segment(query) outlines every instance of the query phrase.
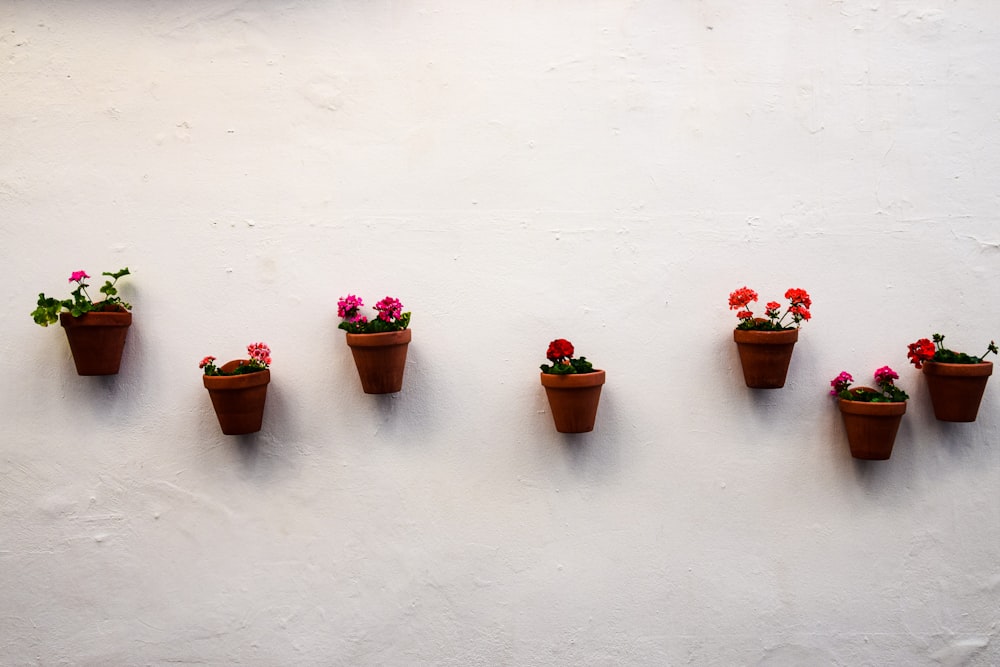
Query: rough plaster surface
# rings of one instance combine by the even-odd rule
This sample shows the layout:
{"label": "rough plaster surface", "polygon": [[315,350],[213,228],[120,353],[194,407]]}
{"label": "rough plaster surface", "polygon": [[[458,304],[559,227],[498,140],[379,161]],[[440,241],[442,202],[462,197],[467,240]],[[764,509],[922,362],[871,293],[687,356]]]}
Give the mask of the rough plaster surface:
{"label": "rough plaster surface", "polygon": [[[1000,386],[992,379],[977,424],[935,422],[923,380],[905,361],[905,343],[939,331],[958,347],[977,352],[999,334],[1000,3],[919,0],[598,2],[250,1],[48,2],[17,0],[0,5],[0,251],[5,271],[0,337],[3,429],[0,453],[0,664],[691,665],[1000,665]],[[119,377],[76,377],[62,330],[37,328],[28,317],[38,291],[63,295],[71,270],[112,271],[127,264],[135,275],[121,284],[136,316]],[[745,283],[769,301],[795,285],[813,293],[815,318],[803,329],[784,390],[751,392],[742,383],[725,296]],[[373,300],[392,293],[414,312],[404,393],[382,398],[363,395],[334,313],[336,298],[350,291]],[[890,462],[852,461],[826,382],[843,369],[862,379],[883,363],[896,368],[912,398]],[[270,343],[275,361],[263,432],[254,437],[222,437],[196,367],[202,355],[235,358],[254,339]],[[567,336],[608,375],[595,433],[577,438],[555,434],[536,372],[547,342]]]}

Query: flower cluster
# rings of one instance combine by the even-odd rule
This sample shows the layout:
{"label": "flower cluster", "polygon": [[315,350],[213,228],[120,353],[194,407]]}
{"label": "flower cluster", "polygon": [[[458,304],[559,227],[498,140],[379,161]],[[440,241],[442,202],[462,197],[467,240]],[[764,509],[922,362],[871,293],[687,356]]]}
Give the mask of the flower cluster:
{"label": "flower cluster", "polygon": [[991,340],[986,351],[980,356],[969,355],[965,353],[955,352],[943,346],[944,335],[938,334],[933,334],[932,341],[925,338],[920,339],[908,345],[908,351],[907,356],[917,369],[921,369],[926,362],[931,361],[942,363],[969,364],[981,363],[989,353],[998,354],[998,348],[995,342]]}
{"label": "flower cluster", "polygon": [[830,381],[831,388],[830,395],[837,396],[842,392],[847,391],[854,380],[852,376],[844,370],[837,377]]}
{"label": "flower cluster", "polygon": [[594,372],[593,366],[585,357],[573,358],[575,350],[571,342],[565,339],[556,339],[550,342],[545,356],[553,365],[544,364],[540,366],[542,373],[553,374],[578,374]]}
{"label": "flower cluster", "polygon": [[894,381],[900,378],[897,373],[887,366],[883,366],[874,372],[874,378],[880,390],[864,387],[858,387],[853,390],[849,389],[854,379],[848,372],[842,371],[837,377],[830,381],[831,388],[830,395],[846,400],[865,402],[905,402],[909,397],[903,390],[895,386]]}
{"label": "flower cluster", "polygon": [[932,360],[936,351],[935,345],[928,339],[924,338],[908,345],[908,351],[907,356],[909,360],[917,369],[921,369],[926,361]]}
{"label": "flower cluster", "polygon": [[874,378],[879,386],[883,388],[888,385],[892,385],[895,380],[899,379],[899,375],[888,366],[884,366],[874,371]]}
{"label": "flower cluster", "polygon": [[[753,319],[753,314],[749,309],[749,303],[758,301],[758,295],[755,291],[745,286],[732,292],[729,296],[729,304],[730,310],[738,310],[737,317],[742,320]],[[773,306],[780,309],[780,304],[770,301],[767,305],[769,309]]]}
{"label": "flower cluster", "polygon": [[367,322],[367,317],[359,313],[359,309],[364,305],[361,298],[351,294],[338,300],[338,316],[347,322],[352,324],[363,325]]}
{"label": "flower cluster", "polygon": [[261,342],[249,344],[247,348],[250,359],[249,364],[257,367],[262,370],[268,367],[271,362],[270,349],[265,343]]}
{"label": "flower cluster", "polygon": [[101,274],[110,277],[99,290],[104,296],[104,300],[94,303],[87,291],[88,284],[84,281],[92,277],[83,270],[73,271],[67,281],[78,285],[71,293],[71,298],[63,300],[47,297],[40,292],[36,309],[31,313],[33,320],[41,326],[47,326],[58,321],[59,314],[64,310],[77,317],[89,312],[114,311],[123,309],[130,310],[131,305],[122,301],[116,287],[117,279],[130,274],[130,270],[126,267],[114,273],[106,272]]}
{"label": "flower cluster", "polygon": [[388,296],[377,302],[374,306],[378,316],[371,321],[364,315],[360,314],[360,309],[364,304],[361,298],[350,294],[338,300],[338,316],[343,320],[338,327],[350,333],[359,334],[381,333],[405,330],[408,326],[411,314],[403,311],[403,305],[398,299]]}
{"label": "flower cluster", "polygon": [[[773,300],[765,304],[765,318],[755,318],[754,314],[750,308],[750,304],[758,300],[758,293],[745,286],[732,292],[729,296],[729,309],[737,311],[736,315],[740,321],[737,328],[747,330],[777,331],[799,326],[801,322],[811,319],[811,298],[805,290],[797,288],[790,288],[785,293],[785,298],[789,300],[789,305],[785,312],[781,313],[781,304]],[[786,325],[784,320],[791,315],[792,322]]]}
{"label": "flower cluster", "polygon": [[567,360],[573,356],[575,349],[570,341],[563,339],[557,339],[550,342],[546,354],[546,358],[555,363],[568,363]]}
{"label": "flower cluster", "polygon": [[387,296],[375,304],[375,308],[378,313],[378,318],[383,321],[389,323],[399,319],[402,315],[402,307],[400,300]]}
{"label": "flower cluster", "polygon": [[271,351],[268,345],[262,342],[248,344],[247,349],[250,359],[245,362],[241,361],[233,371],[223,371],[215,365],[216,356],[205,356],[200,363],[199,368],[203,369],[205,375],[214,376],[224,376],[245,374],[263,371],[268,368],[271,362]]}

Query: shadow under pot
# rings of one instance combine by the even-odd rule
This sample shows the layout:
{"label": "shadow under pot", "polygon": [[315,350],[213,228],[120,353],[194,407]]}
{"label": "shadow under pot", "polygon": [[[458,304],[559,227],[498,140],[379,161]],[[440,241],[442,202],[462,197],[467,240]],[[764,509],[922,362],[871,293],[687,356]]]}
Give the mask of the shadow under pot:
{"label": "shadow under pot", "polygon": [[346,341],[352,352],[364,393],[371,394],[382,394],[401,392],[409,341],[413,337],[409,328],[398,331],[362,334],[346,333]]}
{"label": "shadow under pot", "polygon": [[780,388],[784,386],[794,346],[798,338],[798,328],[775,331],[767,331],[734,329],[734,340],[737,345],[746,386],[752,388]]}
{"label": "shadow under pot", "polygon": [[983,362],[971,364],[957,364],[928,361],[923,364],[923,374],[926,380],[935,416],[939,421],[958,422],[972,422],[976,420],[987,382],[993,370],[993,362]]}
{"label": "shadow under pot", "polygon": [[560,374],[540,373],[541,383],[545,389],[556,429],[559,433],[583,433],[593,431],[602,388],[606,375],[604,370],[596,370],[590,373]]}
{"label": "shadow under pot", "polygon": [[[267,389],[270,379],[270,369],[264,370],[238,375],[203,376],[204,385],[210,395],[223,435],[241,435],[261,431]],[[221,366],[220,371],[231,372],[241,364],[246,364],[250,360],[232,360]]]}
{"label": "shadow under pot", "polygon": [[[906,402],[868,402],[847,400],[840,398],[839,405],[847,434],[851,454],[854,458],[868,460],[886,460],[890,458],[897,432],[906,409]],[[858,387],[850,390],[853,394],[861,390],[873,393],[879,393],[875,389],[867,387]]]}
{"label": "shadow under pot", "polygon": [[122,308],[112,311],[92,311],[75,318],[69,313],[60,313],[60,324],[64,328],[78,374],[82,376],[113,375],[118,373],[128,330],[132,322],[132,313]]}

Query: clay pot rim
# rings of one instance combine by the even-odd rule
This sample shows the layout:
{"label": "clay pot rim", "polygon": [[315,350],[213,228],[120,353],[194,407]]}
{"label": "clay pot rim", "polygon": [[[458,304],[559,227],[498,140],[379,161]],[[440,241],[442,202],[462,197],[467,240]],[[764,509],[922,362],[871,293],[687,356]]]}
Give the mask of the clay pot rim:
{"label": "clay pot rim", "polygon": [[119,305],[116,310],[110,311],[91,311],[75,318],[71,313],[63,312],[59,314],[60,325],[64,327],[85,326],[121,326],[126,327],[131,325],[132,321],[132,313]]}
{"label": "clay pot rim", "polygon": [[[893,402],[876,402],[856,401],[839,398],[838,403],[841,412],[852,414],[858,414],[878,416],[894,416],[904,414],[906,411],[907,401]],[[864,386],[849,389],[850,392],[855,392],[859,390],[865,390],[873,392],[879,391],[875,388]]]}
{"label": "clay pot rim", "polygon": [[[237,375],[217,376],[202,375],[205,388],[213,390],[228,390],[243,389],[270,383],[270,369],[250,373]],[[249,359],[239,359],[227,362],[219,368],[228,371],[233,370],[241,363],[247,363]]]}
{"label": "clay pot rim", "polygon": [[540,372],[541,383],[544,387],[569,389],[574,388],[584,388],[605,385],[606,375],[605,370],[595,369],[592,373],[555,374]]}
{"label": "clay pot rim", "polygon": [[397,331],[374,333],[361,333],[361,334],[346,332],[346,341],[349,346],[356,347],[384,347],[409,343],[412,338],[412,332],[410,328]]}
{"label": "clay pot rim", "polygon": [[979,377],[992,375],[993,369],[993,362],[986,361],[970,364],[949,363],[943,362],[928,361],[923,364],[922,372],[931,375],[961,377]]}
{"label": "clay pot rim", "polygon": [[798,338],[799,329],[795,328],[776,331],[771,331],[751,330],[734,328],[734,341],[738,343],[747,344],[784,344],[797,342]]}

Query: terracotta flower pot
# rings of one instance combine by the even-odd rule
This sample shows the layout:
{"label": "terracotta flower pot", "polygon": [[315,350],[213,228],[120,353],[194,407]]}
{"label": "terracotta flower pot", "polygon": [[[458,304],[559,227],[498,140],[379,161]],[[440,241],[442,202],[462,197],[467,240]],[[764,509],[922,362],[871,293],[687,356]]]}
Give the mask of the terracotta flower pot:
{"label": "terracotta flower pot", "polygon": [[737,345],[746,385],[752,388],[780,388],[784,385],[794,345],[798,338],[798,328],[777,331],[765,331],[734,329],[734,339]]}
{"label": "terracotta flower pot", "polygon": [[[246,374],[226,376],[203,376],[203,382],[210,395],[222,432],[227,435],[236,435],[253,433],[261,430],[267,389],[270,378],[269,368],[264,370]],[[242,363],[246,363],[250,360],[232,360],[220,367],[221,372],[230,372]]]}
{"label": "terracotta flower pot", "polygon": [[972,422],[976,420],[980,404],[988,380],[993,370],[993,362],[986,362],[971,364],[956,364],[929,361],[924,363],[923,374],[926,379],[935,416],[938,420],[953,422]]}
{"label": "terracotta flower pot", "polygon": [[113,375],[118,373],[128,329],[132,322],[132,313],[122,308],[115,311],[92,311],[76,318],[68,313],[60,313],[60,323],[66,333],[78,374],[83,376],[100,375]]}
{"label": "terracotta flower pot", "polygon": [[352,352],[364,392],[370,394],[378,394],[395,393],[401,391],[408,347],[412,334],[410,328],[399,331],[382,333],[360,334],[346,333],[346,340]]}
{"label": "terracotta flower pot", "polygon": [[596,370],[590,373],[560,375],[556,374],[540,373],[541,383],[545,389],[548,400],[557,431],[563,433],[581,433],[593,431],[602,387],[605,382],[605,370]]}
{"label": "terracotta flower pot", "polygon": [[[839,399],[839,406],[846,429],[851,453],[854,458],[870,460],[886,460],[890,458],[894,442],[902,417],[906,410],[906,402],[879,403],[855,401]],[[851,388],[852,393],[861,390],[878,391],[868,387]]]}

